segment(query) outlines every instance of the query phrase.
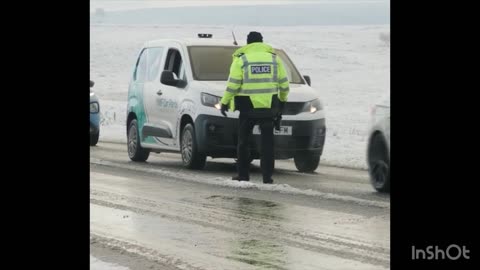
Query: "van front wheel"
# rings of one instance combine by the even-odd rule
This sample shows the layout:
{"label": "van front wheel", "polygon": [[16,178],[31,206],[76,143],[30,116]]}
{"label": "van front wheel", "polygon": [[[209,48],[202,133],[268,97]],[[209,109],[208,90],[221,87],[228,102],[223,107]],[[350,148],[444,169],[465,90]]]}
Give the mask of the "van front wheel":
{"label": "van front wheel", "polygon": [[299,153],[294,156],[294,162],[297,169],[301,172],[308,172],[310,173],[315,171],[318,167],[320,159],[320,155],[319,154],[311,153]]}
{"label": "van front wheel", "polygon": [[203,169],[206,163],[206,155],[198,152],[198,146],[196,141],[195,132],[193,125],[189,123],[183,128],[181,136],[181,151],[182,161],[184,166],[190,169],[196,169],[200,170]]}

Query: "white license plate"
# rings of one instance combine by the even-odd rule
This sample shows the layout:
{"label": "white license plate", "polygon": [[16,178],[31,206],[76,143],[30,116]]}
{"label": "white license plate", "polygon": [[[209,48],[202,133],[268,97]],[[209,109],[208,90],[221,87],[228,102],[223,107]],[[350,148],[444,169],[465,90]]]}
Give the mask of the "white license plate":
{"label": "white license plate", "polygon": [[[275,129],[274,130],[274,135],[292,135],[292,126],[281,126],[279,131]],[[258,135],[262,133],[261,132],[260,129],[258,125],[255,125],[253,129],[253,133],[254,135]]]}

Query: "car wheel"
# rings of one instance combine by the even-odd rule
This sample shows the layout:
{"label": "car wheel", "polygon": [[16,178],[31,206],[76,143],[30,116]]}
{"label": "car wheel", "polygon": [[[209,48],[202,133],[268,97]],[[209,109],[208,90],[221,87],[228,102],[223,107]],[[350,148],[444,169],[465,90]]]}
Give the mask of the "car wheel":
{"label": "car wheel", "polygon": [[127,142],[128,148],[128,152],[129,158],[133,161],[138,161],[143,162],[147,160],[150,154],[149,150],[142,148],[140,144],[140,136],[139,136],[137,120],[136,121],[135,119],[130,122],[128,130]]}
{"label": "car wheel", "polygon": [[99,132],[91,134],[90,135],[90,146],[94,146],[98,143],[99,137]]}
{"label": "car wheel", "polygon": [[372,185],[377,191],[382,192],[390,192],[390,162],[388,157],[387,146],[384,139],[379,135],[375,135],[372,139],[370,144],[368,153],[369,157],[368,161],[369,169],[369,173]]}
{"label": "car wheel", "polygon": [[318,167],[320,160],[320,154],[310,153],[299,153],[294,156],[294,162],[296,167],[298,171],[303,172],[314,172]]}
{"label": "car wheel", "polygon": [[190,124],[186,124],[182,131],[181,138],[181,153],[183,164],[186,167],[190,169],[203,169],[206,163],[206,155],[198,152],[198,148],[195,135],[195,130],[192,124],[188,123]]}

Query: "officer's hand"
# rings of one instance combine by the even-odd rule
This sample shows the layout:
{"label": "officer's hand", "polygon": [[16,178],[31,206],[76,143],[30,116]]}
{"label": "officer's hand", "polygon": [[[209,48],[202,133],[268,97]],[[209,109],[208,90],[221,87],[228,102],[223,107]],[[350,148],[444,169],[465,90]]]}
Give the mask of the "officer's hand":
{"label": "officer's hand", "polygon": [[223,104],[221,106],[221,114],[225,117],[227,117],[226,112],[227,110],[228,112],[228,106]]}
{"label": "officer's hand", "polygon": [[274,121],[274,126],[275,130],[280,131],[280,127],[281,121],[282,119],[281,114],[279,114],[275,116]]}

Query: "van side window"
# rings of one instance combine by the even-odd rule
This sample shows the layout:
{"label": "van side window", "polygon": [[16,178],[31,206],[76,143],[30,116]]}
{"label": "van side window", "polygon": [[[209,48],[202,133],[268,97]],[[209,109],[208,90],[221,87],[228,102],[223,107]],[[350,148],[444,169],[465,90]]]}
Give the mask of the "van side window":
{"label": "van side window", "polygon": [[151,81],[155,80],[159,74],[160,66],[163,54],[164,49],[160,47],[156,47],[154,48],[150,48],[148,49],[147,58],[147,76],[146,80],[150,82]]}
{"label": "van side window", "polygon": [[134,81],[137,82],[144,82],[145,80],[146,75],[147,59],[147,51],[145,48],[141,53],[137,61],[137,63],[134,74]]}
{"label": "van side window", "polygon": [[185,80],[185,72],[182,59],[179,51],[175,49],[169,49],[166,60],[164,70],[171,71],[175,74],[175,76],[179,79]]}

